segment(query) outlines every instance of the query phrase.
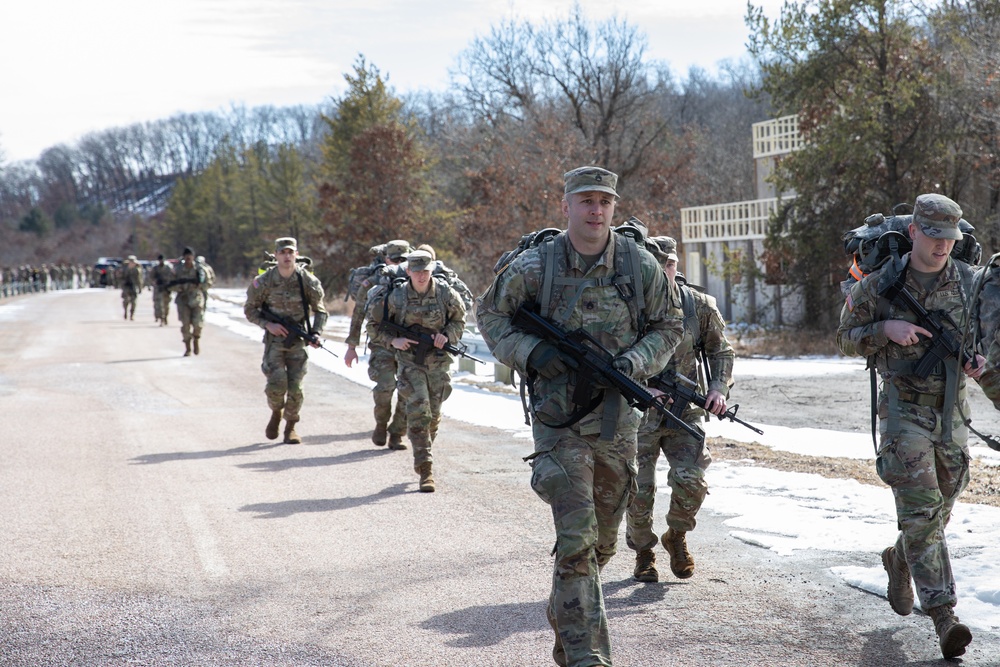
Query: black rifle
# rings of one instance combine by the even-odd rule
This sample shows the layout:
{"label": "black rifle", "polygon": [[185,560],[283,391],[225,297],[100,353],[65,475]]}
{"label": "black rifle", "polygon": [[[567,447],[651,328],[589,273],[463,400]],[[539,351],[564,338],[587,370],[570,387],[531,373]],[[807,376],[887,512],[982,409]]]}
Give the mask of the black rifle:
{"label": "black rifle", "polygon": [[614,355],[607,350],[592,336],[580,328],[568,333],[522,303],[511,318],[512,326],[537,336],[555,345],[559,351],[577,363],[577,377],[576,388],[572,399],[575,404],[582,407],[590,405],[592,410],[603,398],[603,388],[595,399],[590,395],[597,384],[617,390],[628,404],[643,411],[653,408],[700,442],[704,439],[704,434],[686,423],[668,409],[660,398],[654,397],[647,389],[613,366]]}
{"label": "black rifle", "polygon": [[[652,378],[648,384],[670,395],[673,401],[671,405],[671,412],[680,417],[686,409],[689,404],[693,404],[707,412],[707,396],[698,393],[689,387],[698,387],[694,381],[674,371],[669,371]],[[720,420],[728,419],[762,435],[763,431],[737,417],[739,406],[734,404],[722,415],[717,415]]]}
{"label": "black rifle", "polygon": [[[960,348],[960,344],[954,333],[960,328],[945,311],[927,311],[916,299],[905,286],[905,272],[901,271],[897,279],[879,291],[880,295],[892,301],[898,299],[917,317],[917,324],[930,331],[933,335],[931,348],[919,359],[913,370],[913,374],[923,379],[927,378],[939,364],[950,358],[959,358],[962,369],[971,362],[974,368],[979,366],[974,353],[965,348]],[[973,433],[979,437],[992,449],[1000,451],[1000,442],[992,436],[981,433],[972,427],[970,419],[965,419],[965,426]]]}
{"label": "black rifle", "polygon": [[414,353],[415,359],[418,364],[424,364],[427,354],[437,349],[441,349],[452,354],[464,357],[484,364],[488,362],[467,353],[467,346],[463,344],[455,345],[446,342],[442,348],[435,348],[432,334],[412,328],[408,328],[386,319],[379,322],[379,328],[384,332],[413,341],[416,345],[411,345],[407,350]]}
{"label": "black rifle", "polygon": [[287,348],[291,346],[297,339],[301,339],[307,343],[315,345],[336,357],[339,357],[336,353],[322,345],[322,340],[317,333],[307,331],[306,329],[290,319],[273,312],[265,303],[260,307],[261,315],[265,320],[282,325],[289,332],[283,341],[283,346]]}
{"label": "black rifle", "polygon": [[197,284],[200,282],[194,278],[178,278],[170,281],[166,283],[165,288],[169,288],[177,285],[184,284]]}
{"label": "black rifle", "polygon": [[891,301],[899,300],[908,309],[916,315],[918,325],[930,331],[933,335],[931,347],[917,363],[913,370],[913,374],[925,380],[938,364],[949,358],[960,359],[962,368],[971,361],[975,367],[975,356],[966,349],[960,349],[960,344],[953,332],[958,331],[959,327],[949,315],[943,311],[928,312],[916,299],[904,285],[905,274],[901,273],[899,278],[883,290],[883,296]]}

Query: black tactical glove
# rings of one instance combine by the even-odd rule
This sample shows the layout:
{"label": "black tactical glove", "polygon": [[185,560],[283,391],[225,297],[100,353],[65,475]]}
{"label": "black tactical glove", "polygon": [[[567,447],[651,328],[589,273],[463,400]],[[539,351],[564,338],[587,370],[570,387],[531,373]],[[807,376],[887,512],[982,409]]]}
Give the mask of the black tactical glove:
{"label": "black tactical glove", "polygon": [[577,364],[571,359],[563,355],[556,346],[544,340],[532,350],[527,361],[529,369],[535,370],[538,375],[548,379],[552,379],[568,373],[571,368],[575,368]]}
{"label": "black tactical glove", "polygon": [[624,357],[616,357],[612,362],[612,366],[617,370],[631,379],[632,379],[633,366],[630,360]]}

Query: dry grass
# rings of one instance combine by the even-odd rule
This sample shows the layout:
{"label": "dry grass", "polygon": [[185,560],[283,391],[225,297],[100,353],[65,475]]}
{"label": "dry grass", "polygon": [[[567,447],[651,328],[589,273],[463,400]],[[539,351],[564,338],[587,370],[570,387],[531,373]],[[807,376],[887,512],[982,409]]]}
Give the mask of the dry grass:
{"label": "dry grass", "polygon": [[840,354],[836,341],[836,331],[787,329],[773,330],[749,329],[735,327],[726,329],[727,337],[739,357],[787,357],[810,356],[835,356]]}
{"label": "dry grass", "polygon": [[[861,483],[886,487],[875,472],[874,459],[861,460],[837,457],[814,457],[775,450],[762,445],[740,443],[719,438],[710,438],[709,442],[713,459],[740,462],[790,472],[809,472],[833,479],[854,479]],[[971,465],[971,482],[961,496],[962,502],[1000,507],[1000,466],[984,465],[981,461],[974,459]]]}

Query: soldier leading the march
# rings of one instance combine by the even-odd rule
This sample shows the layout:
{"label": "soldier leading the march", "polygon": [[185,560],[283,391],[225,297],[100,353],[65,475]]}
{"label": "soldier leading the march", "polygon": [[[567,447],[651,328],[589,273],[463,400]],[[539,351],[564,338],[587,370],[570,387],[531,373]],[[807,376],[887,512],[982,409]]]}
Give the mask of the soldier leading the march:
{"label": "soldier leading the march", "polygon": [[[388,443],[389,448],[396,450],[406,449],[401,439],[407,428],[403,397],[397,393],[395,412],[392,403],[397,381],[397,364],[395,350],[370,338],[369,345],[368,376],[375,384],[373,391],[375,426],[372,435],[372,442],[377,446],[384,446]],[[359,281],[356,288],[350,287],[355,302],[346,343],[345,363],[349,367],[358,360],[357,347],[360,343],[361,329],[367,314],[366,308],[369,293],[380,285],[385,286],[391,283],[392,276],[386,274],[382,269],[402,264],[405,257],[412,249],[406,240],[393,240],[372,249],[376,254],[375,260],[367,267],[360,267],[352,271],[351,282],[363,271],[366,275]]]}
{"label": "soldier leading the march", "polygon": [[168,284],[168,288],[177,293],[175,301],[181,326],[182,337],[185,347],[184,356],[190,356],[193,350],[194,354],[200,354],[200,339],[202,331],[206,301],[203,287],[206,281],[205,269],[195,263],[193,250],[189,247],[184,247],[182,254],[182,261],[175,270],[175,276]]}
{"label": "soldier leading the march", "polygon": [[944,532],[956,501],[969,482],[968,428],[962,419],[970,416],[965,377],[978,378],[983,370],[984,357],[961,349],[940,361],[926,356],[941,339],[919,324],[914,305],[907,303],[906,291],[927,311],[936,311],[949,316],[958,335],[968,320],[973,274],[969,266],[950,257],[955,242],[963,237],[958,227],[962,212],[957,203],[937,193],[917,196],[908,230],[913,249],[898,261],[889,262],[850,287],[841,316],[837,340],[844,354],[870,357],[882,379],[878,397],[879,441],[875,471],[893,492],[900,531],[896,543],[882,551],[882,561],[889,577],[887,596],[893,610],[899,615],[910,615],[914,603],[913,578],[922,609],[932,617],[943,656],[949,659],[963,654],[972,637],[969,629],[955,617],[956,587]]}
{"label": "soldier leading the march", "polygon": [[[459,343],[464,331],[466,311],[461,296],[444,281],[432,278],[432,256],[427,251],[413,251],[406,256],[408,280],[396,283],[378,298],[369,299],[368,334],[373,344],[394,348],[397,362],[397,389],[406,406],[407,435],[413,449],[414,469],[420,477],[419,488],[423,493],[435,491],[431,448],[440,425],[442,403],[451,395],[450,368],[452,357],[442,348]],[[382,325],[391,322],[406,329],[394,331]],[[421,338],[429,339],[421,346]]]}
{"label": "soldier leading the march", "polygon": [[660,373],[683,335],[680,309],[668,310],[666,277],[655,258],[625,235],[612,233],[611,226],[617,198],[617,175],[602,168],[589,166],[567,171],[561,207],[568,229],[523,252],[498,273],[491,287],[477,300],[477,324],[496,358],[528,379],[530,388],[534,452],[531,456],[531,487],[551,508],[556,534],[555,563],[547,615],[556,636],[552,656],[558,666],[611,665],[611,647],[601,587],[600,570],[616,552],[619,526],[636,486],[636,434],[642,413],[625,402],[618,390],[608,388],[594,395],[597,387],[577,385],[576,363],[556,345],[510,324],[521,306],[541,309],[541,316],[567,329],[584,331],[614,355],[614,369],[639,381]]}
{"label": "soldier leading the march", "polygon": [[134,319],[137,297],[143,288],[143,275],[142,270],[135,255],[129,255],[126,260],[121,270],[121,292],[124,314],[124,319]]}
{"label": "soldier leading the march", "polygon": [[[638,439],[638,487],[636,497],[628,507],[626,540],[629,547],[636,551],[635,579],[646,582],[658,582],[653,549],[659,540],[669,554],[671,571],[677,578],[690,578],[694,572],[694,562],[686,543],[686,534],[696,527],[696,516],[708,492],[705,471],[711,462],[711,456],[703,438],[699,440],[666,420],[656,410],[648,410],[639,428]],[[668,381],[677,382],[680,376],[693,380],[705,393],[707,410],[719,416],[726,412],[735,354],[724,334],[725,323],[714,298],[689,287],[678,274],[676,241],[669,237],[653,237],[646,240],[646,247],[663,265],[668,281],[670,307],[682,309],[684,316],[684,336],[665,369]],[[666,515],[668,529],[659,539],[653,531],[653,509],[656,492],[656,466],[661,450],[669,463],[668,483],[671,490],[669,509]],[[695,429],[706,412],[691,403],[678,416]],[[702,370],[708,378],[702,381]]]}
{"label": "soldier leading the march", "polygon": [[[328,316],[324,302],[324,291],[319,280],[297,262],[298,254],[296,238],[282,237],[275,241],[276,265],[255,278],[248,288],[243,312],[249,321],[265,329],[263,340],[265,346],[261,368],[267,379],[265,391],[271,416],[265,429],[265,436],[272,440],[277,438],[281,419],[285,419],[284,444],[299,444],[301,440],[294,427],[298,423],[304,397],[303,380],[306,374],[308,356],[305,346],[320,347],[319,335],[325,326]],[[300,327],[307,330],[308,339],[295,335],[291,329]],[[314,314],[312,324],[309,315],[311,310]]]}

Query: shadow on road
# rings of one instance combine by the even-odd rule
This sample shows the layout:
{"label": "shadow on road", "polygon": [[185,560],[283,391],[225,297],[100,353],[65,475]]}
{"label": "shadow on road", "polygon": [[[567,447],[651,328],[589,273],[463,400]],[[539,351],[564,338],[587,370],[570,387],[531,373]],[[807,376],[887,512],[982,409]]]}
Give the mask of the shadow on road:
{"label": "shadow on road", "polygon": [[242,455],[265,451],[282,445],[278,443],[256,443],[256,444],[222,450],[195,451],[181,452],[167,452],[141,455],[129,460],[134,464],[156,464],[171,461],[196,460],[208,459]]}
{"label": "shadow on road", "polygon": [[372,432],[370,430],[354,433],[323,435],[315,435],[303,436],[302,440],[304,444],[328,444],[338,442],[352,441],[361,439],[366,440],[370,437]]}
{"label": "shadow on road", "polygon": [[491,646],[504,641],[515,634],[529,632],[552,632],[545,618],[546,601],[530,603],[516,603],[471,607],[431,617],[419,625],[423,628],[446,634],[459,635],[446,643],[450,646],[461,648]]}
{"label": "shadow on road", "polygon": [[237,467],[265,472],[278,472],[291,469],[330,466],[352,463],[390,454],[392,450],[381,449],[377,450],[371,449],[353,451],[334,456],[262,461],[240,464]]}
{"label": "shadow on road", "polygon": [[350,509],[375,503],[380,500],[406,493],[411,483],[399,483],[386,488],[376,493],[364,496],[329,499],[305,499],[284,501],[269,503],[257,503],[240,507],[239,512],[254,512],[258,514],[255,518],[266,519],[285,518],[302,513],[329,512]]}

